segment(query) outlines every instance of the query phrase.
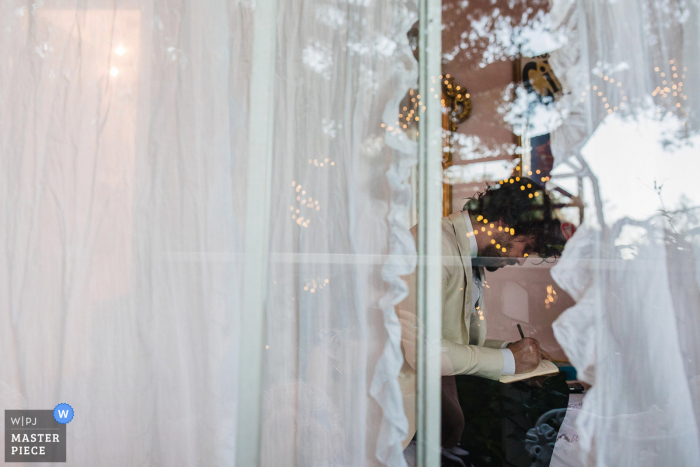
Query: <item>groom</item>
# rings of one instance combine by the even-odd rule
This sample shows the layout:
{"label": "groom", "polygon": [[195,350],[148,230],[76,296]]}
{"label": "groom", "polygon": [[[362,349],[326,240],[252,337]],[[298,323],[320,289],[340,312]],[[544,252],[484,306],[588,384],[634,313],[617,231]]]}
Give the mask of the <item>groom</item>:
{"label": "groom", "polygon": [[[500,376],[533,371],[542,358],[550,359],[535,339],[527,338],[512,343],[485,339],[487,314],[484,308],[484,268],[492,272],[507,265],[522,264],[528,256],[546,257],[558,256],[565,242],[559,221],[554,217],[552,203],[547,193],[531,179],[517,177],[505,180],[468,200],[463,210],[442,219],[442,342],[442,448],[454,447],[459,441],[464,427],[464,417],[458,401],[454,375],[470,375],[497,381]],[[416,303],[416,273],[405,278],[409,286],[409,296],[396,307],[402,327],[402,344],[405,360],[399,379],[404,401],[404,407],[409,423],[409,435],[404,442],[405,448],[415,435]],[[411,230],[415,239],[416,227]]]}

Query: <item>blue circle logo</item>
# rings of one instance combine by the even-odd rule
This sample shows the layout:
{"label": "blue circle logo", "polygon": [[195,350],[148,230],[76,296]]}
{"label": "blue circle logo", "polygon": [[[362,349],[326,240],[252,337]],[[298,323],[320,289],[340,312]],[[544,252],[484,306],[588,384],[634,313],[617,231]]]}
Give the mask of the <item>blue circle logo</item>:
{"label": "blue circle logo", "polygon": [[58,423],[63,424],[67,424],[72,420],[74,416],[74,412],[71,406],[65,403],[60,403],[54,408],[53,413],[54,418]]}

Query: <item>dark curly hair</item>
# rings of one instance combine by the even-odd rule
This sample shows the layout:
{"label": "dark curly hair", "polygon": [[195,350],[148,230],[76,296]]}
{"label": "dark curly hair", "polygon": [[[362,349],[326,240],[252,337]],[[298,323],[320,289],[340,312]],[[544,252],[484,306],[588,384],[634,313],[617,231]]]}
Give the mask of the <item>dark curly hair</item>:
{"label": "dark curly hair", "polygon": [[534,243],[534,252],[543,258],[560,256],[566,241],[561,228],[561,223],[555,216],[551,199],[545,190],[539,185],[529,178],[514,177],[510,179],[501,181],[496,185],[489,186],[486,190],[468,199],[463,209],[474,215],[480,215],[487,219],[500,220],[507,226],[514,229],[516,235],[524,235],[533,239]]}

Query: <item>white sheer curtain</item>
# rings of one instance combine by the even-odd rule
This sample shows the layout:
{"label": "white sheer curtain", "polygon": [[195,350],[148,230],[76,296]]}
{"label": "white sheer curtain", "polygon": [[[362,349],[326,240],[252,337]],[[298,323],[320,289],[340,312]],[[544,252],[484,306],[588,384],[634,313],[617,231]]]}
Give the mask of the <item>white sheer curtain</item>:
{"label": "white sheer curtain", "polygon": [[[235,449],[237,380],[237,318],[240,313],[244,210],[247,160],[248,91],[254,9],[252,2],[216,0],[201,2],[48,0],[35,4],[11,0],[0,4],[2,66],[0,70],[0,189],[4,213],[0,221],[4,258],[0,271],[3,300],[0,309],[0,409],[50,409],[60,402],[71,403],[77,415],[69,427],[68,459],[72,465],[233,465]],[[415,18],[411,1],[352,1],[279,2],[270,270],[262,448],[264,465],[404,465],[400,444],[407,430],[396,377],[401,366],[400,329],[392,309],[406,291],[398,277],[411,271],[412,261],[386,255],[413,252],[404,218],[411,200],[405,180],[413,158],[386,147],[382,116],[395,111],[413,66],[406,35]]]}
{"label": "white sheer curtain", "polygon": [[552,150],[556,165],[578,154],[600,123],[610,115],[639,118],[654,118],[673,117],[679,119],[677,131],[687,134],[700,130],[699,98],[697,90],[700,85],[700,7],[697,0],[621,0],[613,2],[597,0],[553,0],[551,14],[552,34],[560,38],[565,45],[550,54],[550,63],[566,92],[558,103],[562,110],[563,124],[552,132]]}
{"label": "white sheer curtain", "polygon": [[[700,328],[700,296],[698,278],[698,228],[674,231],[684,214],[674,215],[675,225],[659,215],[644,223],[623,219],[611,229],[604,232],[582,229],[572,238],[559,265],[552,272],[554,279],[577,300],[577,305],[566,311],[554,324],[555,335],[579,372],[579,378],[594,385],[584,399],[583,408],[577,419],[577,431],[580,437],[583,465],[598,466],[638,465],[642,466],[695,465],[700,457],[700,346],[696,343]],[[622,231],[634,228],[640,236],[639,241],[621,245]],[[622,251],[631,248],[635,250],[635,258],[622,260]]]}
{"label": "white sheer curtain", "polygon": [[573,155],[587,161],[600,180],[596,223],[591,215],[568,243],[551,276],[578,302],[554,323],[555,336],[578,371],[579,378],[594,385],[585,397],[575,425],[581,442],[581,463],[588,466],[645,466],[696,465],[700,459],[700,345],[696,342],[700,326],[700,312],[697,189],[688,173],[694,173],[698,142],[699,10],[697,1],[591,1],[554,1],[553,18],[569,42],[551,56],[552,67],[570,92],[562,104],[571,112],[552,136],[552,151],[561,163]]}
{"label": "white sheer curtain", "polygon": [[397,168],[406,157],[385,145],[386,130],[381,121],[385,110],[398,114],[398,102],[406,91],[407,62],[415,69],[406,34],[416,17],[411,3],[402,1],[352,2],[336,1],[312,2],[300,1],[280,2],[277,103],[274,137],[275,154],[273,178],[270,289],[268,307],[268,340],[263,430],[263,461],[265,465],[403,465],[401,442],[407,430],[397,379],[403,359],[399,348],[400,329],[392,306],[404,297],[399,276],[412,266],[399,258],[388,260],[387,254],[416,252],[404,219],[411,200],[406,194],[408,174]]}
{"label": "white sheer curtain", "polygon": [[232,459],[236,364],[234,354],[237,330],[234,321],[239,296],[237,263],[203,258],[239,250],[237,199],[238,168],[245,160],[246,67],[251,11],[243,8],[228,9],[226,2],[207,2],[194,8],[168,2],[78,2],[58,1],[32,4],[10,1],[0,7],[3,25],[0,124],[3,205],[2,324],[2,408],[52,409],[59,401],[73,405],[76,415],[69,429],[68,458],[73,465],[218,465]]}

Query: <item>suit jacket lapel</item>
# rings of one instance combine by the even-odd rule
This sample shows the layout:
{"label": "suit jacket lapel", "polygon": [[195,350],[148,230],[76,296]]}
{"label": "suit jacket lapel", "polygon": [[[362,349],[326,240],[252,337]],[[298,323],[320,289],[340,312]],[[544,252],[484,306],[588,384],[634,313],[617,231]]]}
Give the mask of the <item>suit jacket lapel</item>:
{"label": "suit jacket lapel", "polygon": [[467,235],[467,227],[461,212],[457,212],[448,216],[453,226],[455,233],[465,273],[470,282],[472,275],[472,267],[471,254],[469,242]]}
{"label": "suit jacket lapel", "polygon": [[468,239],[466,235],[467,231],[467,227],[461,212],[457,212],[452,214],[448,217],[453,227],[463,266],[465,280],[463,305],[463,315],[467,329],[470,329],[471,306],[472,282],[472,270],[471,253]]}
{"label": "suit jacket lapel", "polygon": [[[464,301],[464,321],[466,326],[469,331],[469,343],[483,344],[483,333],[479,332],[482,324],[472,314],[472,300],[473,286],[472,282],[473,276],[471,250],[467,233],[467,225],[460,211],[449,216],[455,232],[458,246],[462,260],[466,279]],[[483,272],[480,267],[481,278],[483,278]]]}

